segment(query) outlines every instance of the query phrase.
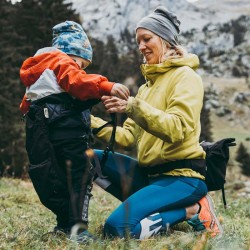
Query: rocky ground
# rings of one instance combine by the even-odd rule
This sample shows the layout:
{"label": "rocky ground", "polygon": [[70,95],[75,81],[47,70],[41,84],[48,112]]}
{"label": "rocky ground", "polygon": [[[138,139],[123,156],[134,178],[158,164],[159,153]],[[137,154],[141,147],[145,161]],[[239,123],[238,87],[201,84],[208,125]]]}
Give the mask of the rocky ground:
{"label": "rocky ground", "polygon": [[203,80],[208,98],[207,102],[205,103],[205,107],[211,111],[211,120],[213,129],[214,139],[217,139],[222,136],[226,136],[235,137],[238,141],[238,143],[243,142],[250,149],[250,84],[246,78],[222,78],[206,76],[203,76]]}

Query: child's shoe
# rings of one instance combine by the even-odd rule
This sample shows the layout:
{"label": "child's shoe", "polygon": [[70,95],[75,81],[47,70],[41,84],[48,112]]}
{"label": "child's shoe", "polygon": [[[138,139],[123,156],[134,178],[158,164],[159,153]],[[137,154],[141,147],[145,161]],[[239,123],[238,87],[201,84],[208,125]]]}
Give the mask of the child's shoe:
{"label": "child's shoe", "polygon": [[69,240],[74,242],[78,244],[82,244],[87,245],[94,242],[100,242],[101,244],[101,240],[100,240],[95,236],[89,233],[88,230],[85,230],[80,233],[78,234],[71,234],[68,238]]}

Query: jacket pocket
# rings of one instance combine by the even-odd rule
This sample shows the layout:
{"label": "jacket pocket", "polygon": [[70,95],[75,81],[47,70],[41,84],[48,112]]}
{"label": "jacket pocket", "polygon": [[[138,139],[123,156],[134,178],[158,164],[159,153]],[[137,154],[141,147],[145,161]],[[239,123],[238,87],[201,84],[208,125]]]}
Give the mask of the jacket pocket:
{"label": "jacket pocket", "polygon": [[37,165],[42,164],[46,162],[46,160],[50,158],[50,151],[51,147],[49,139],[49,134],[47,125],[43,114],[43,110],[40,108],[35,109],[36,107],[31,106],[31,110],[29,111],[27,116],[26,119],[26,149],[28,154],[29,160],[31,165]]}

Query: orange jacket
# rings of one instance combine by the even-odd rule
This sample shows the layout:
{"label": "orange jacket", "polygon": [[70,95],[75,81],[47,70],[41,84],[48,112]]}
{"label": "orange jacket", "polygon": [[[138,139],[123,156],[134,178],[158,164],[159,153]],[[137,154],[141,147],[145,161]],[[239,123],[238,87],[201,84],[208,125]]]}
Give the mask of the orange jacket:
{"label": "orange jacket", "polygon": [[74,97],[81,100],[96,99],[100,99],[104,95],[109,95],[114,84],[113,82],[109,82],[107,78],[103,76],[95,74],[88,74],[84,71],[80,69],[78,65],[66,54],[56,49],[50,49],[48,53],[45,48],[40,51],[45,51],[45,53],[38,54],[25,60],[20,70],[20,77],[22,82],[26,87],[26,93],[20,105],[21,111],[25,114],[29,109],[29,100],[36,100],[48,95],[53,94],[53,87],[46,91],[46,84],[54,85],[54,89],[56,89],[56,94],[58,91],[67,92]]}

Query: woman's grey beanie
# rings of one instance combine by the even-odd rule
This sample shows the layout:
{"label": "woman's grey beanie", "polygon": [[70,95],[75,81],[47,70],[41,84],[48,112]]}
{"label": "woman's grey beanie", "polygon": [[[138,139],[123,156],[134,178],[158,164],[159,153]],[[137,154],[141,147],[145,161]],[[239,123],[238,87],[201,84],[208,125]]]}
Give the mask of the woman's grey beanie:
{"label": "woman's grey beanie", "polygon": [[178,35],[180,32],[179,25],[180,27],[180,22],[175,14],[169,11],[165,8],[165,7],[161,6],[154,10],[154,12],[143,18],[139,21],[137,25],[136,30],[139,28],[143,28],[148,30],[154,33],[170,43],[172,46],[180,44],[179,43],[178,39]]}

